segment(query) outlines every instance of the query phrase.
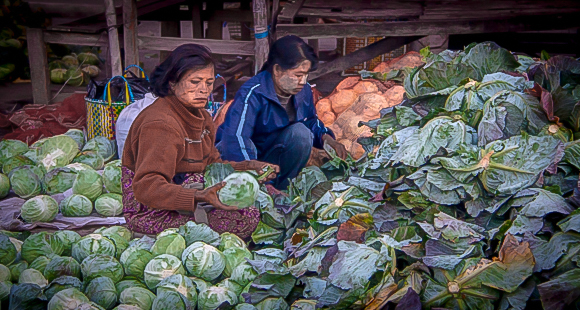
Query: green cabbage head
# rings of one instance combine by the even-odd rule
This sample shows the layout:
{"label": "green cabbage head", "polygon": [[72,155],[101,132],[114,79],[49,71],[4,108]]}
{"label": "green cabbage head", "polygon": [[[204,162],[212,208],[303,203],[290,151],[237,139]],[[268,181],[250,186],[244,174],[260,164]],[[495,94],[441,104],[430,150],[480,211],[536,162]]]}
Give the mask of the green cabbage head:
{"label": "green cabbage head", "polygon": [[45,288],[44,293],[48,301],[52,298],[55,294],[63,290],[70,288],[75,288],[81,290],[83,285],[79,278],[75,277],[67,276],[63,276],[54,280]]}
{"label": "green cabbage head", "polygon": [[90,234],[83,237],[72,245],[72,257],[79,262],[83,262],[85,258],[86,258],[92,254],[101,254],[115,257],[116,251],[116,247],[112,240],[103,236],[100,234]]}
{"label": "green cabbage head", "polygon": [[99,170],[103,169],[105,162],[101,155],[94,151],[84,151],[80,153],[74,158],[73,163],[81,163],[85,164],[89,166],[93,169],[95,170]]}
{"label": "green cabbage head", "polygon": [[115,160],[106,164],[102,176],[105,187],[107,191],[111,193],[122,194],[121,179],[122,174],[121,165],[121,160]]}
{"label": "green cabbage head", "polygon": [[116,289],[115,284],[110,278],[106,277],[98,277],[90,281],[85,290],[86,296],[93,302],[106,309],[112,309],[116,305],[117,301],[117,293]]}
{"label": "green cabbage head", "polygon": [[96,199],[95,204],[95,210],[101,215],[109,217],[119,216],[123,213],[123,209],[122,196],[118,194],[107,193],[102,195]]}
{"label": "green cabbage head", "polygon": [[78,278],[82,277],[81,276],[81,271],[80,264],[76,260],[71,257],[61,256],[57,256],[50,261],[47,265],[44,271],[44,275],[49,282],[63,276],[70,276]]}
{"label": "green cabbage head", "polygon": [[47,310],[74,310],[82,304],[91,302],[89,300],[82,292],[75,288],[68,288],[57,293],[52,297],[48,304]]}
{"label": "green cabbage head", "polygon": [[157,294],[160,294],[164,291],[170,290],[175,291],[186,297],[191,303],[193,305],[197,304],[197,286],[192,280],[187,277],[183,275],[173,275],[163,280],[157,285],[156,290]]}
{"label": "green cabbage head", "polygon": [[18,284],[29,283],[31,283],[36,284],[42,288],[48,285],[48,281],[47,280],[39,270],[29,268],[21,272],[19,277]]}
{"label": "green cabbage head", "polygon": [[85,143],[85,136],[83,131],[78,129],[70,129],[64,134],[70,137],[74,140],[75,140],[78,146],[79,150],[82,149]]}
{"label": "green cabbage head", "polygon": [[25,221],[30,223],[37,222],[47,222],[51,221],[55,218],[58,213],[58,204],[55,199],[49,196],[45,195],[41,195],[33,198],[27,201],[22,205],[21,212],[21,216]]}
{"label": "green cabbage head", "polygon": [[91,169],[85,170],[80,170],[74,182],[72,188],[74,194],[82,195],[88,198],[92,201],[94,201],[102,194],[103,186],[102,179],[100,175],[96,171]]}
{"label": "green cabbage head", "polygon": [[156,241],[153,246],[150,250],[154,257],[163,254],[169,254],[175,256],[179,258],[182,254],[186,247],[186,243],[184,238],[178,233],[178,229],[172,229],[168,229],[162,232],[157,236]]}
{"label": "green cabbage head", "polygon": [[259,189],[259,184],[256,178],[252,174],[245,172],[235,172],[226,177],[223,182],[227,182],[223,188],[219,190],[218,195],[221,202],[227,205],[236,206],[240,209],[252,206],[258,197]]}
{"label": "green cabbage head", "polygon": [[10,182],[8,176],[0,173],[0,199],[4,198],[9,194],[10,190]]}
{"label": "green cabbage head", "polygon": [[8,139],[0,141],[0,164],[3,164],[7,159],[17,155],[26,153],[29,149],[27,144],[21,141],[17,140],[10,140]]}
{"label": "green cabbage head", "polygon": [[221,304],[228,304],[232,306],[238,303],[238,298],[236,293],[225,287],[213,286],[207,289],[199,294],[198,301],[198,309],[214,309],[218,308]]}
{"label": "green cabbage head", "polygon": [[81,151],[95,151],[107,162],[114,157],[116,150],[116,143],[113,142],[105,137],[101,136],[97,136],[86,143]]}
{"label": "green cabbage head", "polygon": [[124,275],[123,269],[120,263],[113,257],[106,255],[94,254],[89,256],[84,260],[81,265],[81,272],[83,276],[85,283],[99,277],[108,277],[116,283],[122,280]]}
{"label": "green cabbage head", "polygon": [[152,290],[164,279],[175,274],[185,275],[185,270],[180,260],[176,257],[172,255],[167,254],[163,254],[156,257],[149,262],[146,266],[144,273],[144,279],[146,284],[148,288]]}
{"label": "green cabbage head", "polygon": [[34,171],[34,169],[30,166],[24,166],[13,169],[9,175],[9,180],[13,190],[20,198],[27,199],[34,197],[41,194],[43,190],[41,179]]}
{"label": "green cabbage head", "polygon": [[119,303],[124,304],[131,305],[139,307],[139,309],[144,310],[150,310],[156,297],[157,296],[147,289],[142,287],[128,287],[120,293]]}
{"label": "green cabbage head", "polygon": [[58,135],[52,137],[40,140],[35,143],[30,147],[31,151],[26,153],[27,156],[37,163],[43,165],[47,172],[55,168],[63,167],[71,163],[79,151],[76,141],[67,135]]}
{"label": "green cabbage head", "polygon": [[[192,304],[182,295],[175,291],[167,290],[158,294],[156,298],[153,303],[152,309],[159,310],[187,310],[192,309],[196,306]],[[199,309],[205,309],[204,307]]]}
{"label": "green cabbage head", "polygon": [[93,205],[91,201],[86,197],[81,195],[74,194],[61,201],[60,205],[60,209],[63,216],[68,217],[81,217],[88,216],[92,213],[93,209]]}
{"label": "green cabbage head", "polygon": [[17,240],[9,237],[3,234],[0,234],[0,264],[7,266],[14,262],[19,252],[20,252],[21,246],[20,242],[15,242],[19,240]]}
{"label": "green cabbage head", "polygon": [[10,158],[6,160],[2,166],[2,171],[4,174],[8,174],[15,168],[27,165],[33,166],[36,163],[24,155],[17,155],[15,156]]}
{"label": "green cabbage head", "polygon": [[226,263],[224,254],[216,248],[202,242],[195,242],[186,248],[182,255],[182,259],[186,268],[190,275],[201,278],[207,281],[213,281],[221,275],[225,268]]}
{"label": "green cabbage head", "polygon": [[56,232],[53,234],[61,239],[64,250],[62,254],[64,256],[71,256],[72,254],[72,247],[74,243],[81,239],[81,236],[76,232],[69,230],[60,230]]}

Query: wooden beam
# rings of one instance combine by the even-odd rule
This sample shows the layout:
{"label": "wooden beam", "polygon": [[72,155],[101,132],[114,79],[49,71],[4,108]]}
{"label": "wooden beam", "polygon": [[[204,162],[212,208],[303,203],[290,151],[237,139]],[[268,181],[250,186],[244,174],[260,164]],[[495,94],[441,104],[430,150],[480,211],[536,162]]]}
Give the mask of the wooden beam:
{"label": "wooden beam", "polygon": [[280,13],[278,16],[278,22],[283,23],[292,23],[298,12],[302,6],[305,0],[290,0],[285,4]]}
{"label": "wooden beam", "polygon": [[203,38],[203,23],[201,19],[201,12],[200,3],[195,3],[195,2],[190,5],[191,9],[192,16],[193,36],[193,38],[197,38],[199,39]]}
{"label": "wooden beam", "polygon": [[389,37],[376,42],[356,51],[327,63],[320,64],[317,70],[309,74],[309,81],[330,73],[343,71],[356,65],[372,59],[382,54],[387,53],[420,38],[420,36],[410,36],[406,37]]}
{"label": "wooden beam", "polygon": [[108,29],[109,47],[109,54],[108,63],[111,68],[111,72],[114,76],[118,75],[122,75],[122,65],[120,53],[120,44],[118,34],[118,29],[116,28],[117,22],[117,17],[115,9],[113,0],[104,0],[105,6],[105,12],[107,25]]}
{"label": "wooden beam", "polygon": [[531,30],[566,29],[572,27],[577,23],[572,15],[567,18],[548,17],[538,18],[517,18],[506,20],[468,21],[422,21],[388,22],[362,23],[344,23],[322,24],[310,25],[312,24],[278,24],[276,30],[279,36],[290,35],[296,35],[305,39],[349,37],[388,36],[421,36],[441,34],[467,34],[482,33],[509,32]]}
{"label": "wooden beam", "polygon": [[137,13],[135,0],[123,0],[123,18],[124,30],[123,35],[124,41],[124,45],[125,67],[134,64],[139,66],[139,54],[137,42]]}
{"label": "wooden beam", "polygon": [[50,102],[50,77],[48,69],[48,64],[46,46],[43,36],[43,30],[38,28],[28,28],[26,29],[29,63],[31,74],[32,92],[34,104],[40,104],[45,105]]}
{"label": "wooden beam", "polygon": [[[266,4],[267,6],[266,0],[253,0],[254,27],[255,41],[255,52],[254,73],[258,73],[267,59],[269,51],[268,26],[268,18]],[[264,36],[257,37],[261,35]]]}
{"label": "wooden beam", "polygon": [[108,35],[104,32],[101,34],[83,34],[66,32],[50,31],[44,31],[44,42],[49,43],[70,45],[91,46],[102,46],[100,47],[108,46]]}
{"label": "wooden beam", "polygon": [[222,22],[224,21],[233,22],[253,22],[253,13],[248,10],[216,10],[213,14],[212,18]]}
{"label": "wooden beam", "polygon": [[273,0],[272,9],[272,17],[270,23],[271,27],[272,27],[270,35],[272,40],[275,41],[276,39],[275,25],[277,24],[277,20],[280,8],[280,0]]}
{"label": "wooden beam", "polygon": [[404,17],[419,16],[423,13],[421,7],[417,8],[393,9],[342,9],[338,11],[334,9],[303,8],[299,11],[297,16],[302,17],[311,17],[334,18],[359,19],[370,19],[374,18],[376,19],[395,18]]}
{"label": "wooden beam", "polygon": [[254,42],[248,41],[222,40],[200,39],[173,38],[169,37],[142,36],[138,36],[138,44],[140,49],[162,51],[172,51],[178,46],[189,43],[203,45],[209,48],[214,54],[235,55],[254,55]]}

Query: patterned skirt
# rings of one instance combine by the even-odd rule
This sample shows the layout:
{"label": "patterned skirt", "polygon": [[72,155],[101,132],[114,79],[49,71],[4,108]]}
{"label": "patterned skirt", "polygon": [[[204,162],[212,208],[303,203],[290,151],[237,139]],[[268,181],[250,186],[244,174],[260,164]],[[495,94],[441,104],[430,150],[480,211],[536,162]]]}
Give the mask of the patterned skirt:
{"label": "patterned skirt", "polygon": [[[134,176],[134,172],[124,166],[122,167],[123,201],[123,210],[128,228],[136,232],[147,234],[157,234],[168,228],[176,228],[184,224],[189,221],[196,221],[193,215],[182,214],[176,211],[151,208],[142,204],[135,199],[134,193],[132,187],[132,183]],[[235,234],[243,239],[248,239],[256,228],[260,219],[260,211],[254,206],[248,208],[239,210],[231,211],[219,210],[215,209],[207,213],[208,225],[214,230],[219,233],[229,232]],[[188,174],[181,178],[184,179],[182,186],[186,186],[195,183],[204,183],[203,174]]]}

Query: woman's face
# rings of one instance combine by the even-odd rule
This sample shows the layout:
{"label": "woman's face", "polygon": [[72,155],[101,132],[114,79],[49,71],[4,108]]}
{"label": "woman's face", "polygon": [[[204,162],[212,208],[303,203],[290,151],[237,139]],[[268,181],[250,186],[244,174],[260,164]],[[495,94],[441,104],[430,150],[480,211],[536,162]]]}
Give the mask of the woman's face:
{"label": "woman's face", "polygon": [[277,89],[277,93],[280,95],[294,95],[298,93],[302,90],[304,86],[307,82],[308,74],[311,67],[311,62],[308,60],[302,60],[297,67],[292,69],[286,70],[282,70],[279,65],[275,65],[273,72],[275,85]]}
{"label": "woman's face", "polygon": [[213,89],[213,84],[215,80],[214,67],[211,65],[205,68],[196,70],[190,70],[184,74],[181,80],[171,86],[171,88],[176,97],[188,108],[205,108],[209,96]]}

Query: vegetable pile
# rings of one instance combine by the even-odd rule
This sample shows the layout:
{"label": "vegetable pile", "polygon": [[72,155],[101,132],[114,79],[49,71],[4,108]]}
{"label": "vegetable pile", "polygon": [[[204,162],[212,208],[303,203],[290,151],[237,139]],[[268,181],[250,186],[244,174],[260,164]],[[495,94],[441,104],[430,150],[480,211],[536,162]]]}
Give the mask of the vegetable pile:
{"label": "vegetable pile", "polygon": [[92,78],[96,78],[100,73],[99,65],[101,62],[96,54],[88,52],[84,52],[78,54],[72,53],[49,63],[50,75],[51,82],[57,84],[64,84],[66,83],[73,86],[78,86],[87,85],[89,80]]}
{"label": "vegetable pile", "polygon": [[[115,156],[115,143],[103,137],[97,137],[85,142],[83,131],[72,129],[66,133],[37,141],[29,147],[23,142],[16,140],[4,140],[0,142],[0,164],[2,168],[0,175],[0,198],[4,198],[12,191],[19,197],[27,200],[22,207],[21,212],[22,219],[27,222],[51,222],[59,212],[64,216],[69,217],[89,216],[94,210],[99,214],[105,216],[117,216],[122,213],[121,168],[120,160],[112,160]],[[66,198],[58,204],[52,196],[64,193]],[[103,170],[102,175],[96,170]]]}
{"label": "vegetable pile", "polygon": [[[266,309],[572,309],[580,307],[580,85],[580,61],[560,56],[538,61],[524,56],[515,56],[492,42],[468,45],[464,50],[433,54],[427,48],[421,52],[425,65],[372,77],[401,80],[407,96],[400,106],[381,110],[381,118],[359,124],[370,128],[372,135],[357,140],[366,152],[360,160],[341,160],[329,149],[332,160],[321,167],[306,167],[291,183],[286,195],[269,196],[263,186],[257,191],[249,175],[237,173],[227,164],[212,164],[205,173],[206,186],[235,179],[223,199],[239,199],[243,208],[251,198],[262,214],[260,222],[248,243],[229,233],[219,234],[206,225],[189,222],[179,228],[166,230],[155,237],[132,238],[131,232],[121,227],[101,228],[82,238],[70,230],[30,235],[0,232],[0,299],[11,309],[232,309],[243,310]],[[87,192],[86,199],[75,197],[66,203],[74,213],[84,209],[96,195]],[[51,217],[50,201],[37,200],[42,216]],[[40,162],[65,166],[54,157]]]}

